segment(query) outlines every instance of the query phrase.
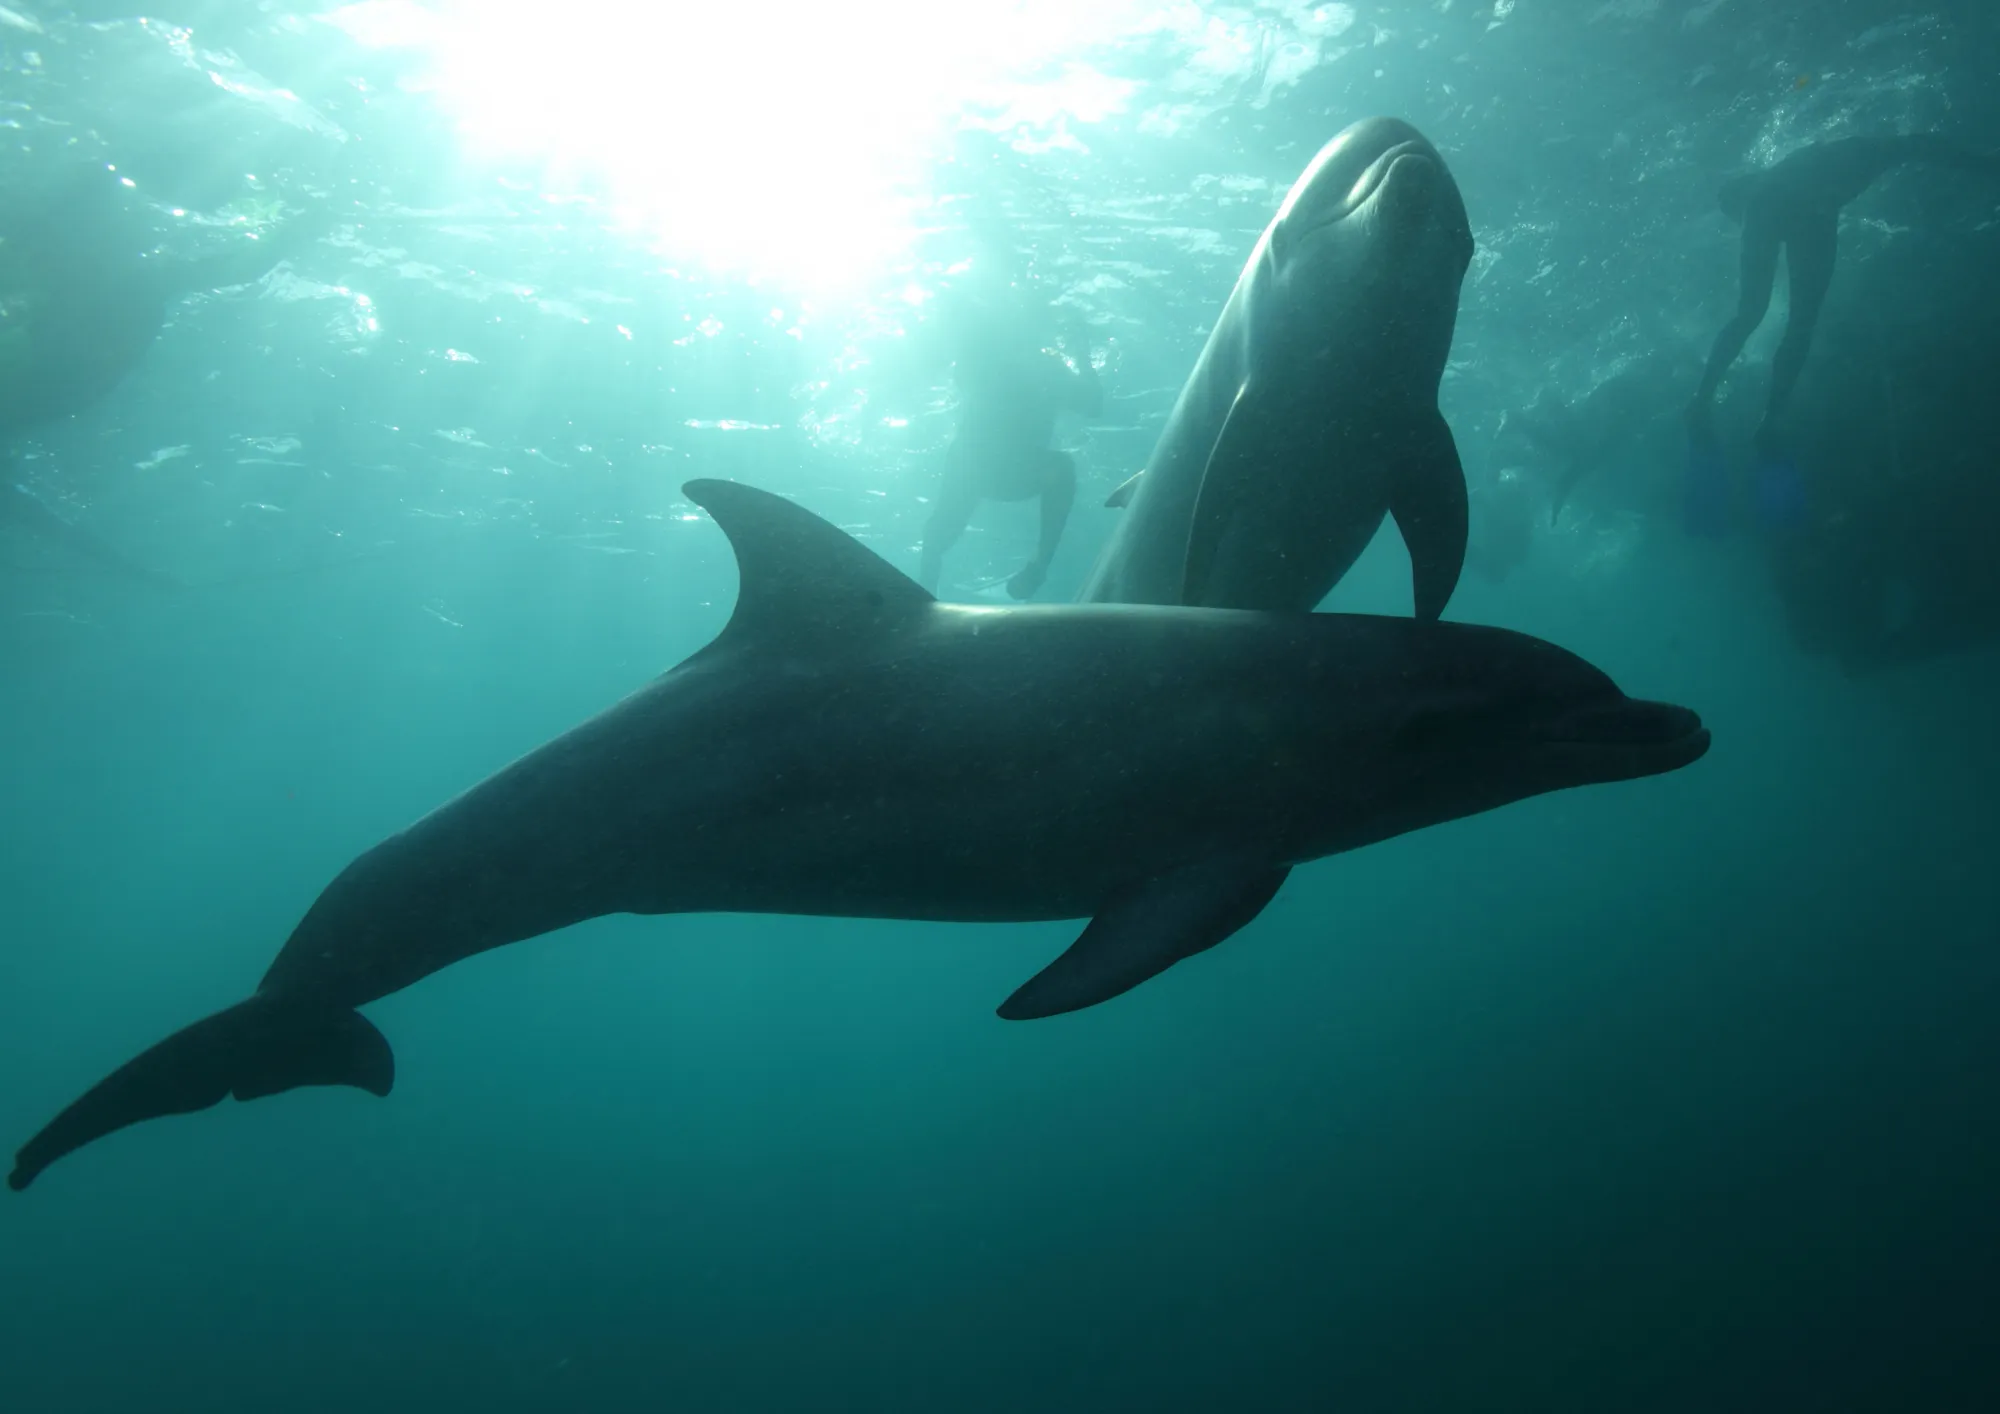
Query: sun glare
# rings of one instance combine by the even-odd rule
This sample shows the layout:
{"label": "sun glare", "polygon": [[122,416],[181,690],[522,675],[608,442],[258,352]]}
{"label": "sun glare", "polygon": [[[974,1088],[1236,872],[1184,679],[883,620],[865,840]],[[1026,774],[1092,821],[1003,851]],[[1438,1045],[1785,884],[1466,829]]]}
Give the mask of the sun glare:
{"label": "sun glare", "polygon": [[822,289],[875,271],[910,237],[928,172],[955,125],[1008,115],[1037,125],[1102,118],[1123,100],[1123,87],[1075,61],[1092,46],[1149,27],[1149,0],[698,0],[572,0],[558,7],[531,0],[441,0],[426,9],[404,0],[372,0],[336,13],[332,19],[362,44],[419,48],[427,57],[424,85],[454,124],[474,160],[535,165],[549,190],[595,187],[619,219],[646,233],[665,255],[715,268]]}

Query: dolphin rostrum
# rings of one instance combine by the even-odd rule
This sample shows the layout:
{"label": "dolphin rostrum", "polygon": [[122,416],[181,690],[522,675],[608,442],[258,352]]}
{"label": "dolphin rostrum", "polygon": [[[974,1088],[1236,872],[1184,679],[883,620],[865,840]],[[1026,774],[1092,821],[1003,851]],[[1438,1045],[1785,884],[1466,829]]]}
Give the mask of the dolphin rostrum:
{"label": "dolphin rostrum", "polygon": [[684,489],[728,534],[741,572],[736,609],[714,642],[609,710],[530,753],[352,861],[312,904],[250,998],[170,1036],[90,1089],[20,1150],[8,1183],[19,1191],[57,1158],[131,1123],[312,1085],[347,1085],[386,1095],[395,1069],[388,1042],[356,1009],[473,955],[607,913],[760,912],[969,922],[1092,919],[1072,946],[999,1007],[1005,1019],[1044,1017],[1101,1003],[1229,936],[1256,916],[1297,864],[1552,790],[1671,771],[1701,757],[1709,737],[1691,710],[1626,698],[1603,673],[1555,645],[1501,629],[1399,618],[1125,606],[946,606],[839,529],[785,499],[734,483],[705,479]]}
{"label": "dolphin rostrum", "polygon": [[1392,118],[1370,118],[1349,126],[1319,152],[1298,179],[1254,249],[1162,431],[1145,470],[1114,492],[1108,503],[1128,508],[1081,595],[1081,600],[1310,611],[1353,565],[1388,514],[1394,517],[1412,559],[1416,616],[1435,620],[1448,603],[1462,567],[1467,531],[1467,495],[1457,448],[1436,404],[1473,242],[1461,196],[1440,155],[1413,127]]}

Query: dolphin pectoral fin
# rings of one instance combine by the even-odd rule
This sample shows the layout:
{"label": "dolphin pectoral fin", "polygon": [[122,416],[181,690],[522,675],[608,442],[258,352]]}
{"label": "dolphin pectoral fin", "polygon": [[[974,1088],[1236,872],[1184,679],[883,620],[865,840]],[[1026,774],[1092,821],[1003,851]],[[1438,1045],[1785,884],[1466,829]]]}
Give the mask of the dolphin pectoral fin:
{"label": "dolphin pectoral fin", "polygon": [[385,1037],[356,1011],[304,1002],[254,997],[183,1029],[123,1065],[69,1106],[19,1150],[7,1184],[15,1191],[25,1190],[44,1169],[67,1154],[117,1130],[150,1119],[209,1108],[230,1094],[245,1101],[304,1086],[349,1085],[383,1097],[393,1085],[394,1059]]}
{"label": "dolphin pectoral fin", "polygon": [[1450,429],[1440,415],[1434,413],[1421,423],[1406,447],[1395,474],[1389,507],[1412,561],[1415,617],[1426,620],[1438,620],[1448,603],[1460,575],[1465,555],[1469,520],[1468,497],[1462,466]]}
{"label": "dolphin pectoral fin", "polygon": [[1147,880],[1115,897],[1062,955],[1027,982],[998,1008],[999,1017],[1009,1020],[1037,1019],[1089,1007],[1121,994],[1188,957],[1215,946],[1252,920],[1268,903],[1288,876],[1289,868],[1235,855],[1202,861]]}
{"label": "dolphin pectoral fin", "polygon": [[1246,411],[1251,391],[1247,383],[1238,391],[1211,448],[1190,523],[1180,605],[1199,606],[1225,535],[1230,523],[1249,496],[1259,469],[1248,455],[1249,440],[1244,430],[1254,420]]}
{"label": "dolphin pectoral fin", "polygon": [[1145,473],[1142,469],[1113,490],[1103,503],[1105,508],[1122,509],[1129,505]]}

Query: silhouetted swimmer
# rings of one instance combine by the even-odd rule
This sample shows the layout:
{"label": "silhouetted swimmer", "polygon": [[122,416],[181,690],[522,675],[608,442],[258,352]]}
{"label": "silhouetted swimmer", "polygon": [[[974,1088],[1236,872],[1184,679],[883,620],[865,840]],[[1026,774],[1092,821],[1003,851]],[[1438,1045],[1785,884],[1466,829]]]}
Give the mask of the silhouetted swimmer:
{"label": "silhouetted swimmer", "polygon": [[1724,183],[1719,198],[1723,213],[1742,225],[1741,282],[1737,312],[1716,337],[1701,384],[1687,413],[1691,427],[1706,432],[1717,386],[1767,312],[1781,247],[1787,262],[1790,308],[1785,333],[1774,359],[1767,411],[1756,436],[1761,452],[1775,449],[1775,423],[1788,403],[1807,356],[1821,309],[1835,270],[1839,211],[1893,167],[1912,162],[1930,162],[1991,177],[2000,174],[2000,155],[1972,150],[1931,133],[1899,136],[1852,138],[1806,147],[1766,169],[1736,176]]}
{"label": "silhouetted swimmer", "polygon": [[[109,167],[95,165],[71,175],[51,197],[0,227],[0,456],[27,432],[86,410],[122,382],[157,337],[175,300],[197,291],[247,283],[261,277],[326,227],[319,216],[296,220],[269,239],[241,241],[237,250],[204,259],[174,262],[155,256],[132,189]],[[0,518],[104,565],[152,582],[171,582],[58,518],[24,488],[9,487],[0,498]]]}
{"label": "silhouetted swimmer", "polygon": [[40,209],[0,230],[6,301],[0,328],[0,444],[9,443],[31,428],[82,412],[114,388],[145,355],[175,301],[198,291],[243,284],[260,278],[327,227],[322,216],[301,217],[267,239],[241,241],[234,251],[197,260],[168,261],[151,253],[151,237],[136,211],[134,195],[110,169],[95,166],[70,178]]}
{"label": "silhouetted swimmer", "polygon": [[941,300],[940,322],[961,403],[959,425],[944,458],[943,484],[925,528],[919,582],[935,591],[946,552],[960,539],[980,501],[1040,498],[1040,529],[1035,557],[1007,581],[1008,594],[1027,600],[1041,587],[1063,534],[1075,496],[1076,472],[1072,455],[1052,446],[1057,418],[1064,411],[1090,417],[1101,408],[1101,389],[1085,342],[1076,334],[1058,341],[1062,348],[1044,346],[1026,310],[958,293]]}

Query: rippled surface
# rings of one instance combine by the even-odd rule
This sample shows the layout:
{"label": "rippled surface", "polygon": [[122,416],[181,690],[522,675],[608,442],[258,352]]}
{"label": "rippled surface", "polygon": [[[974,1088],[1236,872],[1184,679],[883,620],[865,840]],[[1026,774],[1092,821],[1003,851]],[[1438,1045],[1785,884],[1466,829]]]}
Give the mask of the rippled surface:
{"label": "rippled surface", "polygon": [[[160,202],[166,247],[193,251],[223,223],[332,200],[341,231],[255,291],[189,304],[125,400],[148,402],[115,455],[139,468],[163,441],[189,450],[139,513],[172,514],[171,554],[283,557],[299,531],[243,534],[245,508],[379,543],[435,529],[412,520],[524,521],[543,531],[628,529],[635,549],[657,550],[654,487],[714,458],[759,467],[782,485],[841,488],[852,517],[900,548],[913,542],[934,451],[947,434],[942,389],[888,389],[875,362],[973,248],[968,217],[1003,223],[1049,291],[1091,321],[1114,379],[1110,410],[1079,446],[1089,493],[1136,468],[1244,254],[1306,156],[1354,115],[1388,111],[1419,119],[1465,187],[1479,243],[1445,397],[1465,445],[1548,380],[1572,394],[1633,349],[1700,342],[1726,306],[1731,251],[1708,198],[1709,173],[1832,131],[1930,125],[1945,116],[1951,30],[1934,14],[1809,38],[1729,7],[1607,4],[1574,24],[1513,4],[1361,12],[1351,5],[1014,4],[966,7],[932,23],[911,0],[854,7],[716,7],[686,19],[627,5],[417,5],[374,0],[320,14],[243,18],[221,5],[186,28],[158,20],[27,20],[6,27],[9,109],[26,148],[5,160],[25,180],[63,149],[119,156]],[[148,494],[100,465],[49,470],[56,494],[90,507]],[[338,483],[312,498],[231,442],[276,437]],[[405,480],[392,498],[366,487],[364,466],[395,464]],[[1703,296],[1659,289],[1662,256]],[[991,579],[1026,534],[989,553]],[[254,426],[238,392],[258,387]]]}

